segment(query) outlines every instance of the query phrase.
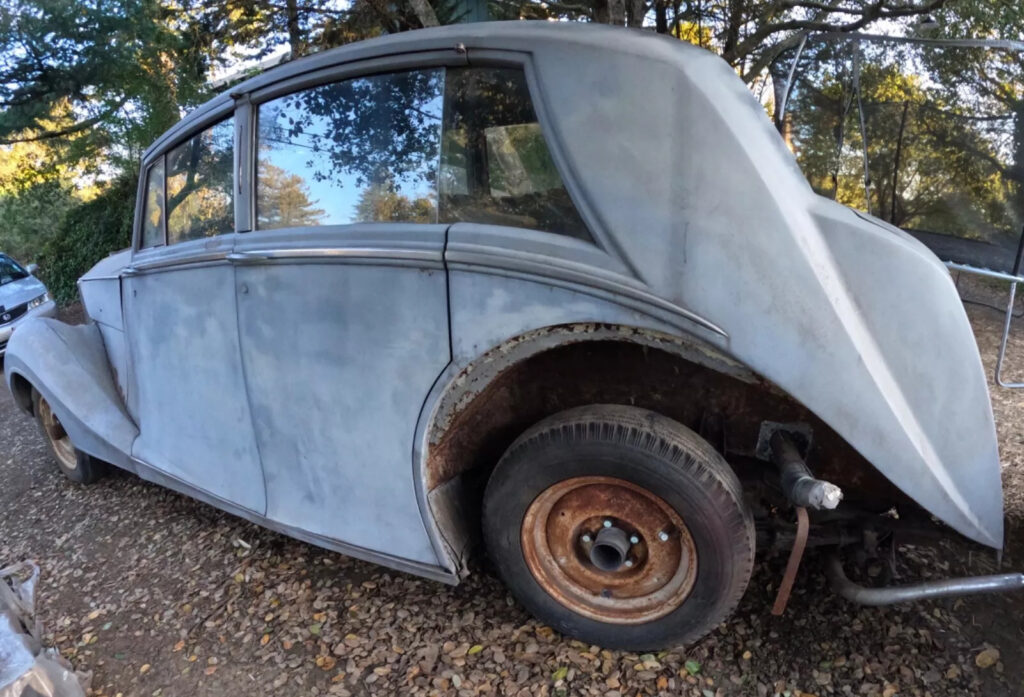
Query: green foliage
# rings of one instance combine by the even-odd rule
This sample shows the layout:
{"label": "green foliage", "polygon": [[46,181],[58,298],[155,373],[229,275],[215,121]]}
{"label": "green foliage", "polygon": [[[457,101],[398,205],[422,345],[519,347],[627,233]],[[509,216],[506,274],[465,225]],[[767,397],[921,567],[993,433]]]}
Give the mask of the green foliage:
{"label": "green foliage", "polygon": [[56,231],[57,223],[69,209],[79,203],[68,183],[57,179],[49,179],[0,197],[0,250],[25,264],[35,261],[46,241],[52,238]]}
{"label": "green foliage", "polygon": [[53,237],[46,242],[39,260],[41,275],[58,303],[68,303],[78,299],[77,279],[90,268],[112,252],[130,246],[134,213],[136,179],[134,174],[119,177],[91,201],[79,205],[68,212],[60,222]]}

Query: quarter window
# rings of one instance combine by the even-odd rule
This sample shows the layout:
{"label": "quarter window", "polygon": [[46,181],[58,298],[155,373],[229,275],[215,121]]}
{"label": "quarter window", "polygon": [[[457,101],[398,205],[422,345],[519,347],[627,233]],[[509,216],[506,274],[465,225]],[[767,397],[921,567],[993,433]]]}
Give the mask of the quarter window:
{"label": "quarter window", "polygon": [[436,180],[440,154],[444,70],[434,69],[379,75],[323,85],[272,100],[259,106],[256,202],[258,228],[263,229],[370,222],[401,222],[434,223],[438,221]]}
{"label": "quarter window", "polygon": [[147,181],[141,248],[147,248],[164,244],[164,203],[165,187],[164,164],[162,157],[149,167],[147,175]]}
{"label": "quarter window", "polygon": [[446,222],[475,222],[526,228],[568,235],[590,241],[590,236],[561,179],[546,143],[531,101],[524,74],[520,68],[449,68],[447,76],[440,186],[441,219]]}
{"label": "quarter window", "polygon": [[169,244],[231,232],[234,228],[233,189],[233,119],[227,119],[201,132],[168,152],[166,156],[166,194],[167,236]]}

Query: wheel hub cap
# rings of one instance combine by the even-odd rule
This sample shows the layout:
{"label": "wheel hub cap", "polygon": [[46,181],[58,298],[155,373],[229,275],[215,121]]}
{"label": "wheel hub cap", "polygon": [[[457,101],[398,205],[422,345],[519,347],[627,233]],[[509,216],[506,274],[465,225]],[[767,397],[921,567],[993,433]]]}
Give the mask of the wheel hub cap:
{"label": "wheel hub cap", "polygon": [[554,484],[539,495],[528,508],[522,524],[521,541],[525,560],[536,581],[562,605],[583,616],[607,623],[638,624],[665,616],[683,604],[696,579],[697,557],[694,542],[681,517],[664,500],[640,486],[616,477],[575,477]]}
{"label": "wheel hub cap", "polygon": [[55,455],[68,470],[73,470],[77,468],[77,459],[74,448],[68,435],[45,399],[40,398],[38,403],[39,417],[45,432],[51,443]]}

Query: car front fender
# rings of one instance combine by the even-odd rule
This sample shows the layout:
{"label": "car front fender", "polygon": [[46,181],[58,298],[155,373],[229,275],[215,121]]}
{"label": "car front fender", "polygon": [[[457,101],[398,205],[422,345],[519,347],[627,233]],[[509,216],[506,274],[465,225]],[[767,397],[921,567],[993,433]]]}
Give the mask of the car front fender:
{"label": "car front fender", "polygon": [[125,469],[132,469],[130,462],[131,446],[139,430],[127,413],[113,381],[101,334],[96,324],[70,325],[48,318],[34,318],[19,327],[10,340],[4,362],[5,379],[13,394],[23,397],[16,400],[23,409],[31,412],[31,404],[24,399],[24,381],[36,389],[49,404],[76,448],[92,456]]}

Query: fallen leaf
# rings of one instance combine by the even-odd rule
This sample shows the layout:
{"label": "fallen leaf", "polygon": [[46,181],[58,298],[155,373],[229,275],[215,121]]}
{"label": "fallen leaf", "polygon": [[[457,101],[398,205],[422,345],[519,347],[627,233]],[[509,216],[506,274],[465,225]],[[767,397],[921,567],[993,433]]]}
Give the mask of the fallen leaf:
{"label": "fallen leaf", "polygon": [[179,652],[183,650],[185,646],[185,642],[184,640],[180,640],[174,645],[173,650],[173,652]]}
{"label": "fallen leaf", "polygon": [[319,623],[314,623],[309,626],[309,631],[312,635],[317,636],[321,635],[322,625]]}
{"label": "fallen leaf", "polygon": [[562,680],[567,676],[568,672],[568,667],[564,666],[560,666],[552,675],[552,680],[556,682]]}
{"label": "fallen leaf", "polygon": [[269,643],[270,639],[270,634],[265,634],[260,638],[260,643],[261,645],[265,645]]}
{"label": "fallen leaf", "polygon": [[692,675],[696,675],[700,672],[701,668],[701,663],[691,659],[684,662],[684,666],[687,672]]}
{"label": "fallen leaf", "polygon": [[204,671],[205,675],[209,676],[214,674],[217,670],[217,666],[215,665],[209,665]]}
{"label": "fallen leaf", "polygon": [[151,664],[145,664],[141,666],[140,671],[139,669],[140,674],[144,674],[149,672],[151,668]]}
{"label": "fallen leaf", "polygon": [[473,646],[468,650],[467,655],[474,655],[479,653],[483,651],[483,646],[478,644]]}
{"label": "fallen leaf", "polygon": [[989,647],[980,652],[975,658],[975,662],[977,666],[983,669],[986,669],[991,667],[997,663],[1000,657],[1000,653],[997,649]]}

